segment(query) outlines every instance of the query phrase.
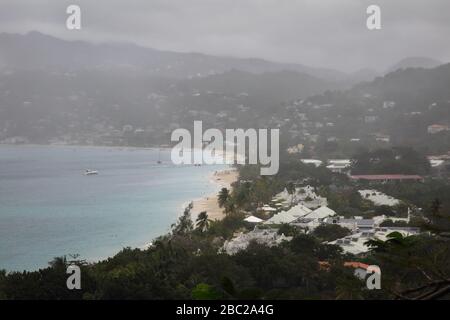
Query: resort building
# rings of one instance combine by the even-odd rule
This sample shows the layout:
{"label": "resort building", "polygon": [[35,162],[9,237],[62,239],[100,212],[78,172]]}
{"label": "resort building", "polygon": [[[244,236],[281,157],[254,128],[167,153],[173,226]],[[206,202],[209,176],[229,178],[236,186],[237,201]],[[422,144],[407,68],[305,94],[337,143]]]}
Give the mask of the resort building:
{"label": "resort building", "polygon": [[322,220],[329,217],[337,215],[335,214],[337,213],[333,210],[325,206],[323,206],[321,207],[316,209],[311,212],[305,216],[305,218],[318,220]]}
{"label": "resort building", "polygon": [[292,222],[298,219],[299,218],[304,217],[308,214],[312,212],[312,210],[300,204],[298,204],[287,211],[283,211],[275,215],[263,223],[266,224],[281,224],[285,223],[287,224]]}
{"label": "resort building", "polygon": [[225,242],[222,248],[223,251],[230,255],[236,254],[238,251],[245,250],[252,241],[271,247],[272,246],[276,246],[280,244],[285,241],[291,241],[293,237],[284,236],[283,234],[279,235],[278,233],[278,229],[259,229],[256,227],[253,231],[246,233],[241,233],[232,239]]}

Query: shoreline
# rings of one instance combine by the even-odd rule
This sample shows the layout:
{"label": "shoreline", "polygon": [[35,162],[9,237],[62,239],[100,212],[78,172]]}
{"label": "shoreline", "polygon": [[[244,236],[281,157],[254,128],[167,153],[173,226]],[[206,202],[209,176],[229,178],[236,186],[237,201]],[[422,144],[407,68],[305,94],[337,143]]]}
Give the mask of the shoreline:
{"label": "shoreline", "polygon": [[[224,218],[225,214],[218,204],[217,195],[221,188],[228,188],[231,192],[231,184],[237,181],[238,177],[238,172],[235,168],[229,168],[215,171],[208,176],[209,182],[217,188],[216,192],[207,195],[184,203],[181,206],[181,211],[187,207],[190,202],[194,205],[191,211],[191,218],[194,225],[199,212],[206,211],[210,220],[218,221]],[[146,250],[151,246],[154,239],[136,248],[141,250]]]}
{"label": "shoreline", "polygon": [[209,219],[215,221],[223,219],[225,215],[222,208],[220,208],[218,204],[217,195],[221,188],[228,188],[231,192],[231,184],[237,181],[238,177],[238,173],[236,169],[232,168],[224,169],[225,170],[215,171],[210,177],[210,182],[216,185],[219,188],[216,192],[209,194],[203,197],[192,201],[193,205],[192,214],[192,218],[194,223],[197,216],[200,212],[205,211],[207,212]]}
{"label": "shoreline", "polygon": [[[225,187],[231,189],[231,184],[238,180],[238,173],[236,169],[230,166],[225,166],[215,170],[211,170],[205,174],[203,179],[207,178],[210,186],[203,195],[198,195],[199,198],[189,200],[189,202],[185,202],[184,205],[188,203],[192,202],[194,206],[191,213],[194,225],[198,214],[205,210],[208,214],[210,220],[222,220],[225,216],[223,209],[218,206],[217,195],[221,188]],[[0,144],[0,147],[35,148],[35,147],[60,148],[76,148],[85,149],[93,148],[106,149],[139,150],[155,150],[159,149],[169,151],[171,147],[149,147],[117,146],[80,145],[25,144]],[[86,259],[88,263],[98,263],[114,256],[124,248],[119,248],[110,253],[97,255]],[[132,247],[139,249],[144,250],[150,247],[155,239],[155,237]],[[20,270],[32,271],[32,269],[25,268]],[[223,157],[227,158],[230,155],[224,154]],[[179,214],[173,216],[177,219]],[[157,236],[165,235],[163,233]]]}

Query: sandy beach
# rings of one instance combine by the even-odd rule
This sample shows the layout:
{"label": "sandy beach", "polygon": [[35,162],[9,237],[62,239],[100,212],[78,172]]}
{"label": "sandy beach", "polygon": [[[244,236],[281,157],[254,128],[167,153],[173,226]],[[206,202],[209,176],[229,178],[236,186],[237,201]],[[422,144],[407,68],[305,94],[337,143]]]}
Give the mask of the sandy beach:
{"label": "sandy beach", "polygon": [[[219,207],[217,197],[218,191],[203,198],[193,201],[193,211],[192,209],[193,220],[201,211],[206,211],[208,215],[210,220],[221,220],[224,216],[223,209]],[[211,175],[211,182],[218,184],[222,188],[227,188],[231,190],[231,184],[237,180],[238,176],[238,172],[233,169],[226,169],[228,170],[218,171]]]}

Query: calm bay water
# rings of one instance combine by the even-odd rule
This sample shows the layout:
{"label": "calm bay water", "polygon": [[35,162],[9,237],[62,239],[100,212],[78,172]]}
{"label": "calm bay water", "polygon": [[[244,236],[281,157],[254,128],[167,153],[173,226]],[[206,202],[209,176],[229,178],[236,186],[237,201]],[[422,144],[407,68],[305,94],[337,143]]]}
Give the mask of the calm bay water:
{"label": "calm bay water", "polygon": [[[13,270],[32,270],[44,267],[53,257],[77,253],[83,258],[93,261],[113,255],[124,247],[140,247],[168,231],[182,211],[183,204],[218,190],[218,186],[212,184],[207,176],[216,170],[220,170],[224,166],[175,166],[171,164],[169,151],[94,147],[0,146],[0,269]],[[98,176],[83,176],[84,169],[94,169],[100,171]],[[163,163],[157,165],[158,153]]]}

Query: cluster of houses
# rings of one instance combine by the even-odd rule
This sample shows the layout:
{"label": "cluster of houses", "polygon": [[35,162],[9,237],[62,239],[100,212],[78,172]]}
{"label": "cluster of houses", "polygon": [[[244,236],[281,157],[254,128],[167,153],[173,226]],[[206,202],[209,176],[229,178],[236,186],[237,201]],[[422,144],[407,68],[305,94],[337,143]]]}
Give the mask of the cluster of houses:
{"label": "cluster of houses", "polygon": [[367,224],[364,229],[358,229],[358,232],[337,240],[329,242],[331,244],[339,245],[343,250],[344,253],[349,253],[357,255],[369,251],[369,248],[366,242],[371,239],[377,239],[385,241],[389,238],[388,235],[394,232],[398,232],[404,237],[417,234],[420,232],[419,228],[405,227],[380,227],[374,224],[369,228]]}
{"label": "cluster of houses", "polygon": [[[329,159],[325,161],[317,159],[299,159],[302,163],[318,167],[324,165],[332,172],[335,173],[347,174],[349,178],[356,181],[379,182],[402,181],[423,181],[424,177],[417,175],[393,174],[363,175],[351,175],[352,159]],[[448,153],[440,155],[428,156],[428,160],[432,169],[431,173],[433,176],[444,177],[450,177],[450,151]]]}
{"label": "cluster of houses", "polygon": [[[271,205],[265,205],[259,209],[271,218],[265,220],[254,216],[247,217],[245,221],[255,225],[253,230],[245,233],[241,232],[231,239],[225,242],[223,249],[227,254],[234,254],[246,248],[252,241],[274,247],[284,241],[289,241],[293,238],[279,233],[279,228],[284,224],[290,225],[306,233],[310,233],[320,225],[329,224],[338,225],[349,230],[351,235],[328,243],[340,246],[345,253],[360,254],[368,251],[369,247],[365,244],[368,239],[375,239],[386,240],[391,232],[398,232],[404,236],[414,235],[420,232],[419,228],[405,227],[383,227],[382,224],[385,220],[410,222],[410,211],[406,218],[394,218],[382,215],[368,219],[358,216],[347,218],[340,216],[333,210],[327,206],[327,199],[316,194],[313,187],[308,186],[297,188],[292,193],[285,190],[273,197]],[[378,205],[394,206],[400,204],[399,200],[375,190],[360,190],[359,192],[362,196]]]}

